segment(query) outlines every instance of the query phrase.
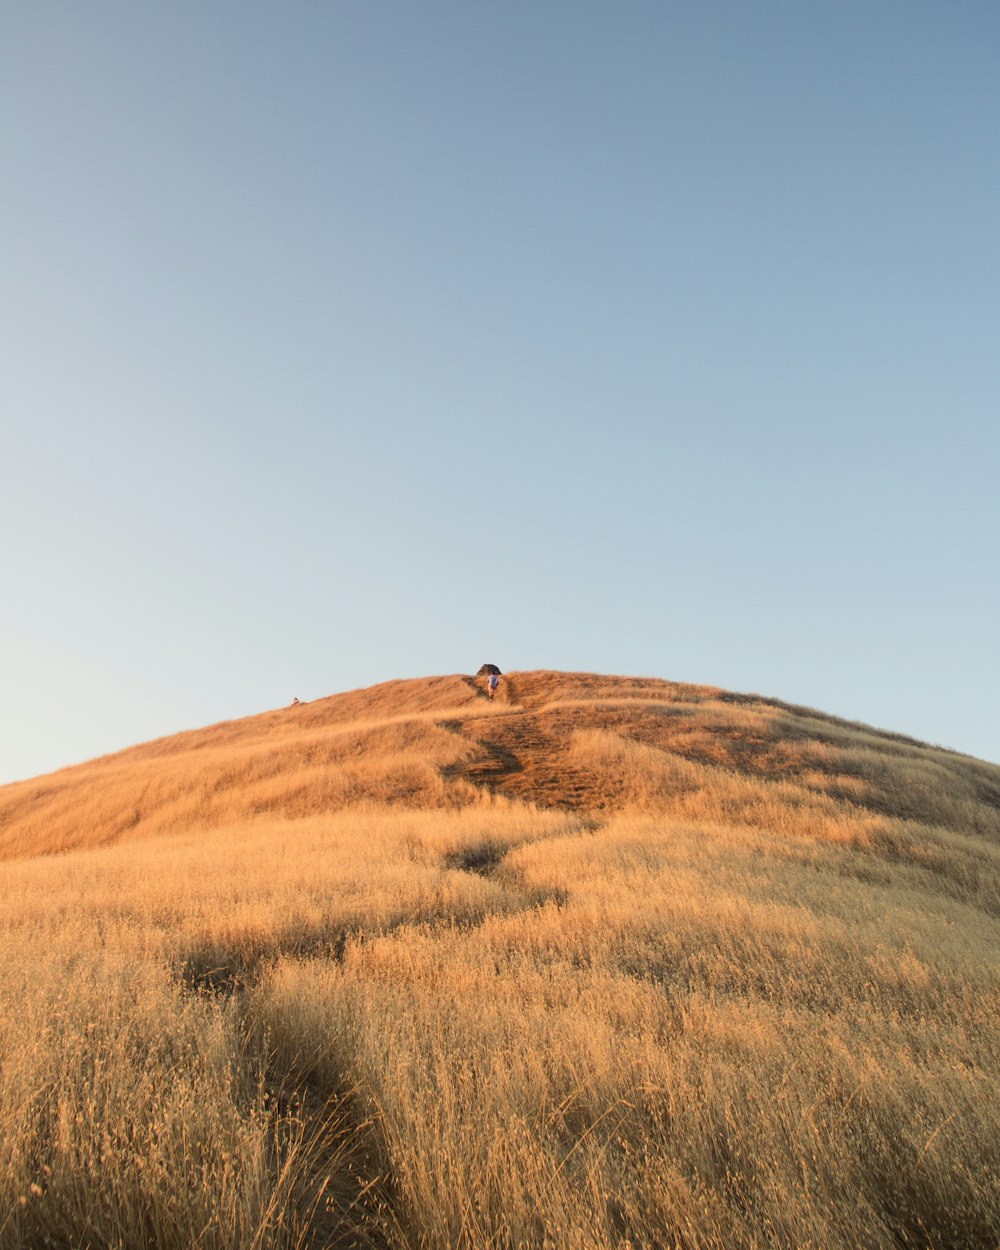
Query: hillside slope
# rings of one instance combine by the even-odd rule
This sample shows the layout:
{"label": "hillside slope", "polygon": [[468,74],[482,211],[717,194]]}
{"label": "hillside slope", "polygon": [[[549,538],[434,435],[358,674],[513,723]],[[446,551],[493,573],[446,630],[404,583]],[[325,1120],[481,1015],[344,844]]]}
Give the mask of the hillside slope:
{"label": "hillside slope", "polygon": [[764,1250],[997,1250],[1000,1219],[1000,767],[774,700],[651,679],[540,672],[509,674],[492,704],[473,679],[455,676],[395,682],[160,740],[0,791],[0,1250],[42,1246],[223,1250]]}
{"label": "hillside slope", "polygon": [[833,837],[844,815],[875,814],[965,828],[995,839],[1000,833],[1000,768],[906,738],[759,697],[659,680],[531,671],[507,676],[494,703],[486,699],[482,683],[461,675],[393,682],[165,738],[33,780],[0,787],[0,857],[23,857],[277,815],[299,817],[373,803],[422,809],[455,808],[495,799],[584,812],[606,812],[621,807],[752,823],[769,804],[794,812],[797,828]]}

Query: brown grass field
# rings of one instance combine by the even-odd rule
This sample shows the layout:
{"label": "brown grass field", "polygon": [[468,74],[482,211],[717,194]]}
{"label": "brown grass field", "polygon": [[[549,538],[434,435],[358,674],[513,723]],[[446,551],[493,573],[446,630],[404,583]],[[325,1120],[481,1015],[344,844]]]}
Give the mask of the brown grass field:
{"label": "brown grass field", "polygon": [[0,790],[0,1250],[46,1246],[93,1250],[246,1250],[347,1246],[410,1250],[503,1250],[998,1249],[1000,1230],[1000,767],[774,700],[657,680],[539,672],[506,676],[493,704],[473,680],[457,676],[397,682],[175,736]]}

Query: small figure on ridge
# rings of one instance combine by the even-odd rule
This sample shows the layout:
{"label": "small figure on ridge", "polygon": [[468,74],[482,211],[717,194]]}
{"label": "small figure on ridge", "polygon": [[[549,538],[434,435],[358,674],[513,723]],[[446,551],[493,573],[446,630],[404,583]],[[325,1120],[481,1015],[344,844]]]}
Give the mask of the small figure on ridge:
{"label": "small figure on ridge", "polygon": [[475,676],[487,676],[487,695],[492,700],[495,696],[498,685],[498,678],[502,674],[500,669],[495,664],[483,664]]}

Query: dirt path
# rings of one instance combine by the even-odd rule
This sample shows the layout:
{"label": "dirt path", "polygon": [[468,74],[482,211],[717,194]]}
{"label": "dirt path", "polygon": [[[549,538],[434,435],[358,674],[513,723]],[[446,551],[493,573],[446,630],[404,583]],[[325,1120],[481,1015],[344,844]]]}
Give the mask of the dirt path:
{"label": "dirt path", "polygon": [[[516,681],[504,678],[495,702],[510,710],[449,723],[443,726],[473,742],[478,749],[474,758],[448,769],[448,776],[458,777],[497,793],[546,807],[578,810],[605,807],[609,797],[600,775],[575,763],[572,757],[572,734],[574,727],[572,714],[543,707],[526,708],[518,704]],[[488,696],[480,689],[483,700]]]}

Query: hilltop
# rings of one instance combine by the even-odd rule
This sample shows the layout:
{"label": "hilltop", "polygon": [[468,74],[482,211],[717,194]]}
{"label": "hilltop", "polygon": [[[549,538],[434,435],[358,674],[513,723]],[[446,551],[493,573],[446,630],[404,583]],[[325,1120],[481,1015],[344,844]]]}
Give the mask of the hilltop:
{"label": "hilltop", "polygon": [[771,698],[653,679],[535,671],[506,675],[492,703],[476,680],[458,675],[398,681],[173,736],[0,790],[0,1214],[0,1250],[33,1245],[226,1249],[356,1246],[392,1250],[759,1250],[997,1249],[1000,1232],[1000,767]]}
{"label": "hilltop", "polygon": [[496,799],[546,808],[602,813],[624,808],[703,816],[697,794],[723,819],[749,820],[746,807],[768,799],[795,811],[801,832],[860,812],[967,825],[980,832],[995,831],[1000,795],[1000,768],[905,737],[770,699],[652,678],[614,677],[585,673],[525,672],[504,677],[496,701],[486,699],[483,681],[459,675],[395,681],[164,738],[30,781],[0,787],[0,857],[25,856],[226,824],[267,815],[302,817],[367,804],[424,809],[456,808]]}

